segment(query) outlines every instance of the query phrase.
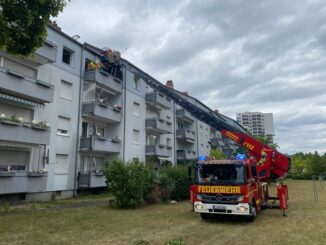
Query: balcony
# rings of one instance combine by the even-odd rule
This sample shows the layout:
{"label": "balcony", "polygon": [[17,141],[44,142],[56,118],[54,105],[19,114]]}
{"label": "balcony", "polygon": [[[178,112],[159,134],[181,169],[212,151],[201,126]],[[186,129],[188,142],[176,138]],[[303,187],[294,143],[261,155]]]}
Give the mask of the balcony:
{"label": "balcony", "polygon": [[149,131],[156,133],[172,133],[172,123],[163,119],[159,118],[147,118],[145,124],[146,130]]}
{"label": "balcony", "polygon": [[179,109],[177,110],[176,111],[176,116],[178,120],[186,123],[193,123],[194,121],[194,119],[192,115],[187,111],[183,109]]}
{"label": "balcony", "polygon": [[158,92],[152,92],[147,94],[146,95],[146,103],[149,105],[158,109],[170,109],[171,107],[171,99],[168,98],[162,94]]}
{"label": "balcony", "polygon": [[27,99],[33,101],[41,103],[49,103],[53,102],[54,92],[54,86],[44,82],[32,78],[26,77],[20,74],[10,70],[0,67],[0,90],[6,93],[10,93],[12,95]]}
{"label": "balcony", "polygon": [[119,79],[115,78],[114,78],[108,73],[103,70],[99,69],[94,69],[96,70],[86,71],[84,74],[84,80],[90,81],[94,81],[104,86],[105,86],[105,88],[109,90],[114,94],[118,94],[122,93],[122,83]]}
{"label": "balcony", "polygon": [[91,103],[83,103],[82,111],[84,116],[88,116],[93,117],[101,121],[103,121],[107,123],[116,123],[121,122],[121,116],[122,118],[121,111],[121,107],[109,107],[105,105],[101,105],[94,102],[89,102]]}
{"label": "balcony", "polygon": [[171,157],[172,155],[172,148],[173,147],[159,144],[154,144],[156,145],[146,145],[146,155],[148,156],[150,155],[154,155],[162,157]]}
{"label": "balcony", "polygon": [[24,143],[39,144],[43,144],[48,145],[50,142],[50,131],[47,129],[42,127],[36,126],[29,124],[11,121],[0,119],[0,140],[18,142]]}
{"label": "balcony", "polygon": [[197,156],[195,151],[191,150],[177,150],[177,160],[192,160],[196,158]]}
{"label": "balcony", "polygon": [[99,137],[93,136],[95,137],[82,137],[80,140],[80,149],[84,151],[94,151],[108,153],[120,153],[121,143],[119,139]]}
{"label": "balcony", "polygon": [[44,45],[36,50],[35,54],[37,55],[33,56],[36,62],[41,64],[52,63],[56,62],[57,53],[57,49],[58,49],[56,45],[49,41],[45,41]]}
{"label": "balcony", "polygon": [[185,129],[177,129],[176,132],[176,138],[179,140],[186,141],[190,143],[193,143],[195,141],[196,137],[196,133],[193,131]]}
{"label": "balcony", "polygon": [[104,175],[103,174],[99,174],[94,171],[91,172],[84,173],[80,173],[79,175],[79,177],[78,186],[80,188],[91,188],[106,187],[106,179]]}
{"label": "balcony", "polygon": [[47,175],[45,174],[37,176],[39,177],[31,176],[26,172],[16,171],[18,172],[13,172],[15,173],[10,176],[5,176],[0,175],[0,194],[22,193],[38,192],[42,192],[46,191],[47,183]]}

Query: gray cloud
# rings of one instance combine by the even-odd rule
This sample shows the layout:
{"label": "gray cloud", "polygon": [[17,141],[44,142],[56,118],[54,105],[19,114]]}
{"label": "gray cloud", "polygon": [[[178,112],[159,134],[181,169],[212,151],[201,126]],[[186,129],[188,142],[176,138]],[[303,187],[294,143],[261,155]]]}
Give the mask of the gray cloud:
{"label": "gray cloud", "polygon": [[128,47],[123,56],[161,81],[173,79],[177,89],[188,92],[205,103],[213,109],[217,108],[228,116],[235,118],[235,113],[245,111],[273,112],[276,131],[276,139],[282,151],[290,153],[298,151],[311,151],[318,150],[325,153],[326,111],[326,96],[323,96],[326,90],[326,5],[323,0],[280,1],[282,0],[250,1],[239,0],[221,1],[209,0],[205,1],[185,0],[181,1],[135,0],[106,1],[100,0],[91,3],[85,0],[71,1],[57,20],[65,32],[72,35],[78,33],[86,41],[100,47],[109,47],[123,51]]}

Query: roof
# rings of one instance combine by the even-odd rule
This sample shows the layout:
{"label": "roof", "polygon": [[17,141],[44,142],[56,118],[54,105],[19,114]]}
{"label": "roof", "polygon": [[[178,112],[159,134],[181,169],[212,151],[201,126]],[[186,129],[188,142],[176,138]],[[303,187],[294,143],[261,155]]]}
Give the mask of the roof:
{"label": "roof", "polygon": [[211,160],[203,161],[199,161],[199,163],[204,164],[241,164],[244,162],[237,160],[229,160],[225,159],[227,160]]}

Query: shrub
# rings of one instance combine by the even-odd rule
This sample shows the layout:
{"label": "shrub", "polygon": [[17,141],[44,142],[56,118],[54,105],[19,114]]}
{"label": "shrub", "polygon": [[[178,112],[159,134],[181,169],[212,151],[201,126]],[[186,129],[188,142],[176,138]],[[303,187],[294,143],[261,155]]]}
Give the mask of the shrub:
{"label": "shrub", "polygon": [[166,201],[170,200],[172,191],[173,191],[175,187],[175,183],[174,180],[165,173],[164,172],[160,174],[159,182],[161,198],[162,201]]}
{"label": "shrub", "polygon": [[140,206],[143,200],[143,196],[145,187],[145,182],[146,178],[144,178],[147,173],[145,167],[140,162],[136,161],[125,164],[120,160],[114,160],[107,163],[105,169],[106,182],[109,190],[112,193],[116,200],[116,205],[120,208],[136,207]]}
{"label": "shrub", "polygon": [[185,166],[175,166],[177,167],[165,168],[162,171],[162,176],[166,175],[167,177],[171,179],[174,184],[170,197],[171,199],[179,201],[184,200],[189,198],[189,187],[188,172],[188,168]]}

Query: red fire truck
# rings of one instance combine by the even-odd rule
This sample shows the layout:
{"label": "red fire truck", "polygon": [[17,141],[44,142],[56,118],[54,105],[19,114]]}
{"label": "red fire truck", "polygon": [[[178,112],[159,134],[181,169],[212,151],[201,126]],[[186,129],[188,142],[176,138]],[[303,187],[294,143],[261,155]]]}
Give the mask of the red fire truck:
{"label": "red fire truck", "polygon": [[[249,150],[247,156],[238,154],[236,160],[215,160],[209,157],[200,157],[198,162],[195,166],[195,174],[194,182],[191,186],[191,202],[194,211],[199,213],[204,220],[213,215],[221,214],[246,216],[250,220],[254,220],[258,212],[265,208],[280,208],[285,216],[285,211],[288,207],[288,193],[287,186],[283,183],[282,178],[286,176],[290,166],[290,159],[272,148],[263,144],[254,138],[245,134],[223,130],[222,129],[221,133]],[[277,196],[273,197],[269,195],[268,186],[269,181],[277,178],[280,180],[277,189]],[[278,200],[279,205],[269,205],[269,199],[274,202]]]}

